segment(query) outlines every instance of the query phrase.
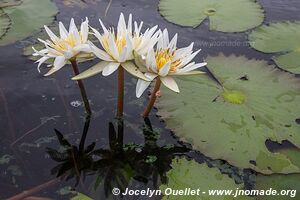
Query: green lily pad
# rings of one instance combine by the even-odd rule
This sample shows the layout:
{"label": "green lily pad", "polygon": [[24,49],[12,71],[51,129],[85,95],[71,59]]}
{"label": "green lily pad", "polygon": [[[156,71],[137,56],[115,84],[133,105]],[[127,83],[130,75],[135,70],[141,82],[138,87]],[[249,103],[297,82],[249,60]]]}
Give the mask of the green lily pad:
{"label": "green lily pad", "polygon": [[280,153],[287,156],[292,163],[300,168],[300,150],[298,149],[278,149],[280,150],[276,150],[275,152]]}
{"label": "green lily pad", "polygon": [[[300,183],[300,174],[280,175],[276,174],[270,176],[258,175],[256,178],[255,190],[260,190],[267,191],[271,188],[277,191],[278,192],[274,195],[265,195],[263,196],[259,195],[255,198],[258,200],[275,200],[273,199],[280,200],[286,200],[299,199]],[[284,195],[280,195],[281,191],[282,191]]]}
{"label": "green lily pad", "polygon": [[76,196],[72,197],[71,200],[93,200],[93,199],[81,193],[77,192]]}
{"label": "green lily pad", "polygon": [[[233,193],[238,188],[243,190],[243,184],[235,184],[234,180],[223,174],[216,168],[210,168],[205,164],[200,164],[194,161],[189,161],[184,158],[175,158],[171,164],[172,168],[167,174],[168,179],[168,183],[165,185],[161,185],[160,189],[164,195],[163,199],[176,200],[193,200],[197,199],[210,200],[230,200],[237,199],[232,195],[234,194],[225,196],[221,195],[220,196],[214,195],[208,196],[208,190],[218,189],[219,190],[232,190]],[[183,190],[186,188],[190,188],[191,190],[195,190],[200,189],[200,191],[194,195],[177,195],[179,196],[171,195],[167,196],[168,192],[167,188],[171,188],[174,190]],[[244,200],[253,198],[246,196],[240,196],[239,199]]]}
{"label": "green lily pad", "polygon": [[169,21],[179,25],[186,26],[196,27],[200,24],[207,18],[209,18],[210,30],[213,30],[225,32],[242,32],[255,27],[259,25],[263,22],[264,18],[263,10],[260,5],[256,2],[252,0],[191,0],[187,1],[181,0],[160,0],[159,6],[159,10],[162,15]]}
{"label": "green lily pad", "polygon": [[54,17],[58,12],[57,8],[54,3],[50,0],[26,0],[19,5],[10,7],[3,8],[3,11],[8,15],[12,22],[11,27],[7,33],[1,38],[0,42],[0,46],[6,45],[25,38],[29,36],[33,33],[39,31],[41,27],[45,24],[50,24],[54,19]]}
{"label": "green lily pad", "polygon": [[273,61],[274,60],[278,66],[293,73],[300,73],[300,22],[276,22],[256,28],[249,36],[250,45],[254,48],[260,51],[267,53],[282,53],[273,57]]}
{"label": "green lily pad", "polygon": [[20,0],[1,0],[0,4],[0,8],[4,8],[18,5],[22,3],[22,1]]}
{"label": "green lily pad", "polygon": [[101,0],[63,0],[63,3],[65,6],[74,7],[87,8],[89,4],[95,4]]}
{"label": "green lily pad", "polygon": [[3,10],[3,9],[0,8],[0,41],[3,36],[4,38],[4,36],[8,31],[11,26],[11,21],[9,17]]}
{"label": "green lily pad", "polygon": [[272,153],[267,148],[265,144],[266,140],[269,140],[280,143],[284,140],[287,140],[300,148],[300,125],[295,121],[300,115],[300,79],[295,78],[292,74],[283,72],[273,66],[268,66],[267,62],[256,60],[250,60],[242,56],[238,57],[233,55],[228,57],[221,55],[207,58],[208,67],[214,76],[218,79],[222,86],[218,84],[208,76],[183,78],[177,80],[181,91],[178,95],[162,88],[163,95],[157,103],[158,113],[166,123],[167,127],[174,131],[175,134],[193,145],[193,147],[206,155],[215,159],[222,159],[226,160],[233,165],[242,168],[250,168],[260,172],[268,174],[275,173],[287,173],[300,172],[299,167],[292,163],[288,156],[279,152]]}

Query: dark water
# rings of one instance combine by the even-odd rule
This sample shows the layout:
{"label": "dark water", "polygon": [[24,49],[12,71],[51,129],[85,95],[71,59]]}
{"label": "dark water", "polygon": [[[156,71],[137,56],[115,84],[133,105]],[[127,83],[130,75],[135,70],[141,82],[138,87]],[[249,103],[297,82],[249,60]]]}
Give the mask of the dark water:
{"label": "dark water", "polygon": [[[37,72],[35,64],[24,56],[22,56],[22,48],[35,38],[29,38],[8,46],[0,47],[0,120],[0,156],[7,155],[0,166],[0,199],[4,199],[25,190],[53,179],[56,175],[51,175],[50,170],[57,165],[46,152],[46,147],[57,149],[61,148],[55,135],[54,128],[63,133],[70,143],[79,145],[85,121],[84,107],[76,107],[76,103],[81,100],[77,85],[69,79],[73,76],[71,67],[65,67],[53,76],[46,78]],[[162,28],[168,28],[170,34],[179,33],[179,46],[185,46],[194,41],[196,49],[201,48],[202,50],[196,60],[200,62],[206,55],[215,55],[219,53],[245,55],[250,58],[263,59],[270,61],[271,55],[260,53],[250,48],[247,43],[247,33],[224,33],[209,31],[207,21],[196,29],[179,27],[164,20],[157,11],[158,0],[147,1],[143,0],[113,0],[106,16],[104,16],[109,1],[100,1],[96,4],[88,4],[87,8],[67,7],[60,1],[56,0],[60,12],[57,16],[57,20],[68,23],[72,16],[79,23],[85,16],[89,17],[91,26],[99,26],[98,18],[102,19],[107,26],[116,24],[121,11],[127,16],[131,12],[135,20],[143,20],[146,28],[157,24]],[[140,116],[146,101],[146,94],[140,99],[135,98],[135,79],[126,74],[125,87],[125,116],[123,138],[123,144],[129,144],[133,143],[145,146],[145,141],[157,143],[155,147],[140,148],[136,147],[135,152],[129,152],[120,159],[137,156],[137,161],[141,160],[140,156],[153,155],[163,147],[173,145],[179,147],[184,147],[177,138],[173,137],[172,133],[164,128],[164,124],[155,115],[155,111],[151,114],[150,119],[154,130],[159,133],[157,140],[148,139],[143,133],[143,120]],[[115,116],[116,110],[116,73],[109,77],[95,76],[84,81],[94,115],[91,120],[86,140],[86,146],[96,141],[96,149],[109,149],[109,141],[114,140],[109,137],[109,122],[116,124]],[[265,24],[273,21],[294,20],[300,20],[300,0],[261,0],[260,2],[266,12]],[[56,199],[69,199],[69,195],[60,195],[57,191],[66,186],[90,195],[97,199],[106,199],[103,186],[99,186],[95,193],[93,186],[96,175],[86,176],[86,181],[81,180],[76,188],[75,179],[59,183],[34,195],[39,196],[50,197]],[[147,183],[143,180],[136,180],[130,181],[130,187],[137,188],[155,187],[153,177],[150,177]],[[204,161],[213,166],[219,162],[226,165],[225,161],[213,161],[198,153],[192,151],[186,154],[200,162]],[[236,175],[235,181],[246,181],[246,185],[251,186],[251,181],[248,176],[252,171],[246,171],[243,177],[238,169],[232,168],[232,173]],[[98,61],[81,64],[81,70],[86,69]],[[150,170],[144,165],[138,173],[143,174]],[[168,156],[172,156],[172,152],[167,152]]]}

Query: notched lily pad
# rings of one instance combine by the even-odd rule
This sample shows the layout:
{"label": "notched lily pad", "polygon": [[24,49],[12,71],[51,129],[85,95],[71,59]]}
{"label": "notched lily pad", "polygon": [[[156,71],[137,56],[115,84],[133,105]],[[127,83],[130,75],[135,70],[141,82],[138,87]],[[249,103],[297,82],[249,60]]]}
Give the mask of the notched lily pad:
{"label": "notched lily pad", "polygon": [[278,66],[293,73],[300,74],[300,21],[296,22],[279,22],[273,23],[256,28],[249,36],[250,45],[254,48],[260,51],[267,53],[281,53],[273,57],[273,61],[274,60]]}
{"label": "notched lily pad", "polygon": [[[240,184],[235,184],[234,180],[223,174],[216,168],[210,168],[205,164],[200,164],[194,161],[189,161],[184,158],[175,158],[171,164],[172,168],[167,174],[168,179],[168,183],[160,186],[161,193],[168,192],[166,188],[171,188],[174,190],[183,190],[186,188],[194,189],[195,190],[200,189],[199,195],[176,195],[164,196],[163,199],[176,200],[192,200],[196,199],[215,200],[231,200],[235,199],[233,195],[231,196],[228,195],[226,196],[219,195],[211,196],[208,195],[208,190],[218,189],[231,190],[235,191],[237,188],[242,189],[244,185]],[[251,197],[245,196],[240,196],[239,199],[243,200],[252,199]]]}
{"label": "notched lily pad", "polygon": [[6,7],[2,9],[9,17],[12,23],[10,28],[8,32],[1,38],[0,42],[0,46],[6,45],[25,38],[29,36],[33,33],[39,30],[44,24],[48,24],[52,22],[54,18],[58,11],[54,3],[50,0],[27,0],[16,6]]}
{"label": "notched lily pad", "polygon": [[209,19],[210,27],[211,30],[226,32],[242,32],[255,27],[259,25],[263,22],[264,18],[263,10],[260,5],[256,2],[252,0],[191,0],[187,1],[181,0],[160,0],[159,6],[159,10],[162,15],[169,21],[179,25],[186,26],[196,27],[200,24],[207,18]]}
{"label": "notched lily pad", "polygon": [[[277,191],[278,192],[274,195],[259,195],[255,198],[258,200],[288,200],[299,199],[299,195],[298,193],[300,190],[300,174],[280,175],[276,174],[270,176],[258,175],[256,178],[255,190],[260,190],[267,191],[271,188]],[[281,194],[279,193],[284,192]]]}
{"label": "notched lily pad", "polygon": [[208,57],[207,60],[209,69],[222,85],[218,84],[208,76],[183,78],[178,80],[181,90],[181,94],[176,94],[162,88],[163,95],[159,100],[157,105],[158,109],[158,115],[165,120],[167,127],[171,129],[180,137],[184,140],[192,144],[195,149],[214,159],[222,159],[226,160],[233,165],[242,168],[251,168],[259,172],[268,174],[275,173],[287,173],[300,172],[299,167],[285,154],[278,152],[270,152],[264,143],[268,140],[280,143],[284,140],[288,140],[299,148],[300,146],[300,125],[295,121],[300,115],[300,80],[290,74],[277,69],[273,66],[269,66],[266,61],[250,60],[242,56],[238,57],[233,55],[228,57],[222,55],[215,57]]}

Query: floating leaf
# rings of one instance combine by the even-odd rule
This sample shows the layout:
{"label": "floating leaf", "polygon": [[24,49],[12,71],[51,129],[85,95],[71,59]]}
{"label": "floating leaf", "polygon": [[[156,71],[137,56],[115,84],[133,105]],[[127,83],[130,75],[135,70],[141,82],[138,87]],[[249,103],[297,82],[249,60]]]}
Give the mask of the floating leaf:
{"label": "floating leaf", "polygon": [[299,172],[299,167],[293,164],[287,156],[279,152],[273,153],[268,150],[265,144],[266,140],[269,140],[280,143],[284,140],[287,140],[300,148],[300,125],[295,121],[300,115],[300,80],[288,73],[283,72],[277,69],[272,66],[268,66],[267,62],[256,60],[249,60],[241,55],[240,57],[234,56],[226,57],[220,54],[218,57],[207,57],[208,67],[212,73],[219,81],[224,86],[221,86],[209,77],[197,77],[183,78],[178,81],[181,91],[180,95],[163,89],[163,95],[158,102],[158,114],[165,120],[167,127],[173,130],[175,134],[181,137],[195,148],[206,155],[215,159],[222,159],[226,160],[233,165],[242,168],[251,168],[263,173],[286,173]]}
{"label": "floating leaf", "polygon": [[280,67],[291,72],[296,73],[300,73],[300,22],[278,22],[276,23],[272,23],[269,25],[265,25],[257,28],[249,35],[250,45],[254,48],[260,51],[267,53],[282,53],[282,55],[275,56],[273,59]]}
{"label": "floating leaf", "polygon": [[274,151],[285,155],[286,155],[292,163],[300,168],[300,150],[298,149],[281,149]]}
{"label": "floating leaf", "polygon": [[2,0],[0,3],[0,8],[4,8],[18,5],[22,3],[22,1],[20,0]]}
{"label": "floating leaf", "polygon": [[[215,200],[231,200],[235,199],[233,195],[231,196],[228,195],[226,196],[219,195],[211,196],[208,195],[208,190],[218,189],[219,190],[233,190],[233,193],[237,188],[241,189],[243,188],[243,184],[235,184],[234,180],[230,178],[226,175],[221,174],[221,172],[216,168],[210,168],[205,164],[200,164],[194,161],[189,161],[184,158],[175,158],[172,163],[172,169],[167,173],[168,181],[167,185],[161,185],[160,188],[164,194],[167,188],[171,188],[174,190],[184,190],[185,188],[196,189],[194,190],[200,189],[199,196],[193,195],[182,195],[174,196],[172,195],[168,196],[164,196],[163,199],[176,200],[192,200],[196,199]],[[244,196],[240,196],[239,199],[244,200],[253,198]]]}
{"label": "floating leaf", "polygon": [[94,4],[99,1],[101,0],[63,0],[64,5],[71,7],[77,6],[81,8],[86,8],[88,5],[88,3],[92,3]]}
{"label": "floating leaf", "polygon": [[264,16],[263,11],[258,3],[252,0],[191,0],[187,1],[181,0],[160,0],[159,7],[160,13],[169,21],[183,26],[187,26],[196,27],[200,24],[207,18],[209,17],[210,29],[225,32],[242,32],[255,27],[259,25],[263,22]]}
{"label": "floating leaf", "polygon": [[[300,174],[283,175],[279,175],[277,174],[275,175],[267,176],[259,175],[257,176],[255,189],[258,190],[268,191],[271,188],[277,191],[276,195],[262,195],[264,196],[259,195],[255,198],[258,200],[275,200],[273,199],[280,200],[286,200],[299,199],[299,194],[295,194],[300,191],[300,186],[299,182],[300,178]],[[281,193],[282,191],[287,194],[284,195],[280,195],[280,191]]]}
{"label": "floating leaf", "polygon": [[72,200],[93,200],[93,199],[81,193],[77,192],[77,195],[74,197],[70,199]]}
{"label": "floating leaf", "polygon": [[8,32],[0,41],[0,46],[9,44],[21,39],[23,39],[29,36],[34,32],[38,31],[44,24],[48,24],[52,22],[57,12],[57,9],[54,3],[50,0],[27,0],[16,6],[3,8],[4,12],[8,15],[12,22],[11,27]]}
{"label": "floating leaf", "polygon": [[11,21],[9,17],[3,10],[3,9],[0,8],[0,39],[6,34],[11,26]]}

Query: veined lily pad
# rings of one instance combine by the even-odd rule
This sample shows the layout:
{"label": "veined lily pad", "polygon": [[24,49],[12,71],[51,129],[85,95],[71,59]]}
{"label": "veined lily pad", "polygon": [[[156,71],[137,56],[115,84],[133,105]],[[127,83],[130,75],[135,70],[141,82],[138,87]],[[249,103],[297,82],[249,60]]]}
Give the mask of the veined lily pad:
{"label": "veined lily pad", "polygon": [[242,168],[251,168],[259,172],[270,174],[271,173],[288,173],[299,172],[299,167],[293,164],[287,156],[279,152],[273,153],[268,150],[265,143],[268,139],[280,143],[284,140],[288,140],[298,147],[300,147],[300,125],[295,121],[300,115],[300,80],[288,73],[283,72],[273,66],[269,66],[265,61],[254,60],[250,60],[242,56],[239,57],[235,56],[226,57],[220,54],[218,57],[207,57],[208,67],[214,76],[218,79],[222,86],[218,84],[209,77],[192,77],[179,79],[178,82],[181,91],[180,95],[163,89],[163,95],[159,100],[157,105],[158,109],[158,114],[165,120],[167,127],[171,129],[179,136],[206,155],[215,159],[222,159],[226,160],[233,165]]}
{"label": "veined lily pad", "polygon": [[[255,198],[258,200],[286,200],[299,199],[300,184],[300,174],[280,175],[277,174],[269,176],[259,175],[256,178],[255,190],[260,190],[267,191],[271,188],[276,191],[279,192],[275,195],[265,195],[263,196],[259,195]],[[284,192],[281,194],[279,193]]]}
{"label": "veined lily pad", "polygon": [[[164,196],[163,199],[176,200],[193,200],[197,199],[214,200],[231,200],[235,199],[233,194],[237,188],[242,189],[244,185],[240,184],[235,184],[234,180],[230,178],[226,175],[221,174],[219,170],[215,168],[210,168],[205,164],[200,164],[194,161],[189,161],[184,158],[175,158],[172,163],[172,169],[167,173],[168,181],[167,185],[161,185],[160,190],[165,194],[169,194],[167,188],[171,188],[174,190],[183,190],[186,188],[194,189],[195,190],[200,189],[199,195],[174,195]],[[208,194],[208,190],[214,190],[212,189],[225,190],[232,190],[232,195],[222,196],[215,195],[209,196]],[[239,199],[244,200],[253,198],[246,196],[240,196]]]}
{"label": "veined lily pad", "polygon": [[183,26],[187,26],[196,27],[200,24],[207,18],[209,17],[210,29],[225,32],[242,32],[255,27],[259,25],[263,22],[264,18],[263,10],[259,4],[252,0],[187,0],[189,1],[181,0],[160,0],[159,6],[159,10],[162,15],[169,21]]}
{"label": "veined lily pad", "polygon": [[8,31],[11,26],[11,21],[9,17],[3,10],[3,9],[0,8],[0,41],[3,36],[4,38],[4,36]]}
{"label": "veined lily pad", "polygon": [[11,27],[5,36],[1,38],[0,42],[0,46],[9,44],[21,39],[23,39],[29,36],[34,32],[38,31],[44,24],[48,24],[52,22],[57,12],[57,9],[54,3],[50,0],[26,0],[19,5],[10,7],[3,8],[4,12],[8,15],[12,22]]}
{"label": "veined lily pad", "polygon": [[282,55],[275,56],[273,59],[280,67],[291,72],[296,73],[300,73],[300,22],[278,22],[276,23],[272,23],[269,25],[265,25],[257,28],[249,35],[250,45],[254,48],[260,51],[267,53],[282,53]]}

